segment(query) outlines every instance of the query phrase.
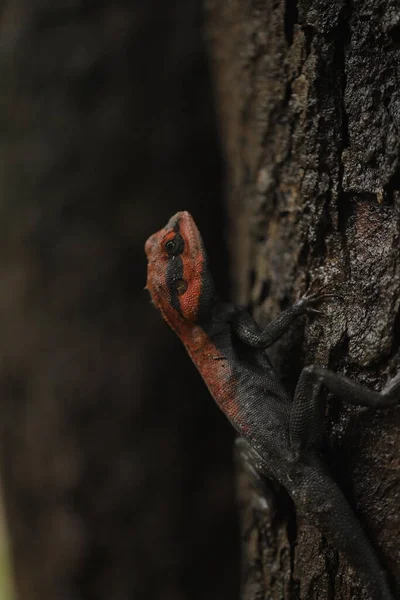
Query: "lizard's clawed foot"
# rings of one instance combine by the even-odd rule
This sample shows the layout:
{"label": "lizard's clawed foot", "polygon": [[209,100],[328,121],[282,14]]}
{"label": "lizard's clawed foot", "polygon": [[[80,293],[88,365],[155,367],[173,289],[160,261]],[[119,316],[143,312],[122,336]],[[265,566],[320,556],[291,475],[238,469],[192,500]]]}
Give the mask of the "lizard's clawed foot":
{"label": "lizard's clawed foot", "polygon": [[312,307],[312,305],[316,304],[324,300],[334,298],[339,298],[343,299],[344,295],[335,291],[331,291],[325,292],[332,287],[330,283],[327,283],[315,289],[312,284],[305,293],[297,302],[302,304],[304,306],[309,310],[317,314],[326,314]]}

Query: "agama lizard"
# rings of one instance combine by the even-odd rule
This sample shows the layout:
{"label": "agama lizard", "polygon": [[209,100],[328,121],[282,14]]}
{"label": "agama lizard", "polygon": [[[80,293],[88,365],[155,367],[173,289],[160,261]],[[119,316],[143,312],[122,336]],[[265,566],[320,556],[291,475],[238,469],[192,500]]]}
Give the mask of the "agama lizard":
{"label": "agama lizard", "polygon": [[182,341],[216,402],[240,435],[239,448],[245,458],[250,461],[260,477],[268,477],[280,483],[292,497],[298,512],[316,526],[347,558],[357,571],[372,600],[393,600],[383,569],[372,546],[343,494],[327,471],[318,454],[318,445],[323,427],[323,413],[320,402],[322,385],[336,396],[353,404],[379,408],[397,404],[400,394],[400,372],[379,393],[364,387],[344,376],[315,365],[305,367],[302,371],[292,400],[276,375],[265,350],[280,338],[297,316],[304,314],[324,297],[317,294],[306,294],[261,331],[248,312],[231,304],[218,300],[200,233],[189,213],[182,211],[173,216],[165,227],[150,237],[144,245],[148,260],[147,288],[154,304]]}

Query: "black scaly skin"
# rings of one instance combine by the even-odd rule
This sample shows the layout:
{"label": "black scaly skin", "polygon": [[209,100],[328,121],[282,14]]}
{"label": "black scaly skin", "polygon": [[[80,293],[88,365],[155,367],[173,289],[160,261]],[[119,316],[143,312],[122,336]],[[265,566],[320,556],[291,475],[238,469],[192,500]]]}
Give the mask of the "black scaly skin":
{"label": "black scaly skin", "polygon": [[[262,331],[247,312],[232,305],[222,303],[215,297],[214,286],[199,232],[190,214],[182,211],[172,217],[166,227],[150,237],[145,246],[149,262],[147,286],[154,302],[170,325],[181,338],[216,401],[241,436],[237,443],[240,454],[249,465],[250,472],[278,481],[290,494],[298,512],[318,528],[346,557],[356,570],[372,600],[394,600],[375,552],[343,494],[326,470],[318,455],[318,447],[324,425],[324,413],[320,393],[321,385],[344,401],[357,405],[380,408],[397,404],[400,396],[400,372],[379,392],[372,391],[343,376],[314,365],[303,368],[292,400],[276,375],[265,350],[280,338],[297,316],[316,309],[312,307],[328,295],[308,294],[283,312]],[[179,234],[171,254],[165,245],[175,234]],[[180,295],[175,293],[179,285]]]}
{"label": "black scaly skin", "polygon": [[322,385],[336,396],[352,404],[378,408],[386,407],[397,403],[400,395],[400,374],[390,381],[380,393],[372,391],[343,376],[317,366],[310,366],[303,369],[292,400],[276,376],[265,350],[283,334],[297,316],[304,313],[319,299],[315,296],[309,296],[302,299],[282,313],[261,332],[257,325],[248,313],[231,305],[216,304],[208,317],[199,323],[214,344],[227,359],[232,367],[237,384],[237,395],[240,400],[242,421],[249,427],[246,433],[233,421],[235,427],[243,437],[238,442],[238,447],[245,460],[251,459],[252,465],[261,475],[274,479],[284,486],[294,501],[297,511],[318,528],[347,558],[350,564],[354,566],[373,600],[394,600],[376,554],[343,494],[331,477],[318,456],[318,442],[323,431],[323,411],[320,405],[320,389]]}

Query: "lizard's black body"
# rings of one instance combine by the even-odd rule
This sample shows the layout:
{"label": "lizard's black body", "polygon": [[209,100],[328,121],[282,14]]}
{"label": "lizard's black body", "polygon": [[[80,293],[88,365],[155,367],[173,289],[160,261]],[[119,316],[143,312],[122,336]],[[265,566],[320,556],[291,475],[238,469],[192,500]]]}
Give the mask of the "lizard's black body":
{"label": "lizard's black body", "polygon": [[[154,302],[181,338],[215,399],[242,437],[238,446],[243,457],[258,474],[274,479],[284,486],[294,501],[297,511],[312,523],[345,554],[358,573],[373,600],[393,600],[384,572],[372,547],[344,496],[327,471],[319,457],[318,446],[323,429],[323,412],[320,401],[321,384],[345,401],[365,406],[384,407],[397,403],[400,392],[400,373],[380,393],[369,390],[340,375],[316,366],[307,367],[302,371],[293,400],[276,376],[265,350],[285,332],[296,317],[311,309],[324,296],[309,295],[302,298],[261,331],[248,313],[230,304],[223,304],[210,292],[214,287],[199,233],[189,213],[177,213],[165,228],[150,238],[145,246],[149,261],[148,285]],[[170,299],[178,281],[182,295],[190,291],[191,282],[189,274],[199,279],[194,287],[196,291],[171,310]],[[170,231],[178,232],[185,248],[161,254],[163,240],[171,241]],[[169,268],[168,277],[163,280],[155,274],[158,264],[161,269]],[[179,270],[179,278],[174,280],[173,269]],[[185,303],[190,300],[190,311]]]}
{"label": "lizard's black body", "polygon": [[[342,551],[357,570],[374,600],[393,600],[385,574],[369,541],[344,496],[329,474],[319,457],[317,444],[323,427],[323,413],[318,405],[320,383],[324,383],[345,400],[368,406],[383,406],[394,403],[394,391],[400,382],[397,378],[391,394],[382,395],[368,390],[345,378],[317,367],[310,367],[303,370],[294,401],[288,394],[276,375],[265,350],[252,347],[238,337],[231,318],[236,312],[234,306],[218,305],[211,312],[209,319],[204,319],[201,324],[209,337],[231,365],[241,403],[240,420],[246,424],[246,431],[233,422],[242,437],[238,445],[244,460],[251,461],[250,470],[256,468],[257,473],[277,481],[284,486],[294,501],[297,511],[318,527],[320,531]],[[280,337],[296,313],[301,315],[298,304],[285,312],[288,319],[281,330],[281,323],[272,322],[267,329],[274,339]],[[247,327],[240,321],[243,335],[248,334],[256,341],[262,340],[262,334],[247,317]],[[311,399],[311,403],[302,404],[304,393]],[[296,433],[290,429],[296,421]],[[308,303],[304,302],[304,312]]]}

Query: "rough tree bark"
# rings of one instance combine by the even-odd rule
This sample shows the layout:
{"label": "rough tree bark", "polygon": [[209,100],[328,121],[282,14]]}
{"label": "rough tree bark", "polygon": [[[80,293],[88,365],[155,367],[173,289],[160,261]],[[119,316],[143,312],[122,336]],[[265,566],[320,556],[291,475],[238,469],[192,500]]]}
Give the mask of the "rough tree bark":
{"label": "rough tree bark", "polygon": [[[233,274],[236,278],[236,300],[248,303],[261,323],[273,317],[312,284],[328,283],[343,294],[343,298],[324,304],[325,316],[315,316],[297,324],[274,349],[273,361],[292,390],[303,364],[318,363],[345,373],[376,390],[400,368],[400,269],[399,246],[400,176],[399,155],[400,136],[400,11],[395,0],[297,0],[230,0],[207,0],[207,33],[217,92],[221,131],[229,170],[228,197],[232,227]],[[283,490],[276,491],[260,509],[244,475],[239,484],[244,542],[243,598],[358,600],[365,597],[359,580],[342,555],[308,523],[298,520]],[[323,452],[330,469],[347,496],[377,550],[394,589],[399,589],[400,567],[400,533],[399,504],[400,410],[366,411],[340,404],[336,398],[328,397],[327,432]]]}

